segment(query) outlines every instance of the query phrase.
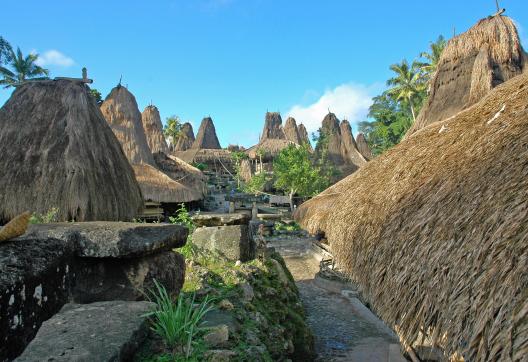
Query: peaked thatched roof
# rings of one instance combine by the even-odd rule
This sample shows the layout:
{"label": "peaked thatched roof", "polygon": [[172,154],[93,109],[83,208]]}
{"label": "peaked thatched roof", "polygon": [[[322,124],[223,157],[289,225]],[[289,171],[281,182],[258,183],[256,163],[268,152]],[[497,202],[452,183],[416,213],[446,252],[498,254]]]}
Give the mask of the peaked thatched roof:
{"label": "peaked thatched roof", "polygon": [[321,130],[323,134],[327,137],[327,143],[328,159],[336,165],[343,165],[345,162],[342,152],[342,143],[340,125],[339,121],[334,113],[329,113],[323,118]]}
{"label": "peaked thatched roof", "polygon": [[525,72],[492,90],[483,100],[452,118],[432,124],[366,164],[361,169],[301,206],[295,216],[300,223],[312,232],[324,231],[341,266],[362,286],[363,293],[374,309],[389,325],[398,327],[404,339],[410,343],[415,341],[420,333],[425,333],[450,355],[462,352],[466,361],[522,361],[528,354],[528,230],[526,221],[528,212],[528,73]]}
{"label": "peaked thatched roof", "polygon": [[291,141],[297,144],[301,144],[301,139],[296,122],[296,120],[292,117],[288,117],[284,126],[283,131],[285,136],[287,140]]}
{"label": "peaked thatched roof", "polygon": [[174,145],[173,151],[177,152],[178,151],[183,151],[187,150],[191,148],[195,140],[195,138],[192,125],[187,122],[182,125],[181,132],[181,134],[176,141]]}
{"label": "peaked thatched roof", "polygon": [[374,157],[363,133],[358,133],[357,137],[356,138],[356,144],[359,151],[362,155],[367,161],[371,160]]}
{"label": "peaked thatched roof", "polygon": [[156,165],[157,168],[174,180],[186,186],[199,192],[201,195],[200,200],[205,195],[207,178],[201,171],[175,156],[167,155],[161,152],[153,154]]}
{"label": "peaked thatched roof", "polygon": [[251,159],[260,159],[258,153],[261,149],[264,153],[262,157],[263,162],[268,162],[273,160],[282,150],[295,143],[289,140],[283,139],[266,139],[258,144],[249,148],[246,152]]}
{"label": "peaked thatched roof", "polygon": [[366,160],[359,151],[356,143],[354,137],[353,139],[352,130],[350,124],[347,120],[343,120],[340,125],[341,137],[341,152],[345,161],[357,167],[358,168],[366,164]]}
{"label": "peaked thatched roof", "polygon": [[146,107],[141,116],[143,127],[151,153],[160,152],[169,153],[169,149],[163,133],[163,127],[158,109],[154,105],[150,105]]}
{"label": "peaked thatched roof", "polygon": [[142,205],[141,194],[133,173],[120,145],[84,84],[65,80],[31,82],[18,87],[0,110],[0,195],[0,219],[10,219],[26,210],[44,214],[52,208],[58,208],[58,216],[61,221],[130,220],[135,217]]}
{"label": "peaked thatched roof", "polygon": [[301,144],[305,143],[308,144],[310,149],[312,149],[312,148],[308,134],[306,127],[302,123],[298,125],[298,131],[301,142]]}
{"label": "peaked thatched roof", "polygon": [[221,149],[221,147],[218,139],[213,121],[210,117],[205,117],[202,121],[195,140],[192,146],[193,149]]}
{"label": "peaked thatched roof", "polygon": [[153,165],[154,161],[151,153],[143,127],[141,117],[135,97],[124,87],[119,85],[113,88],[101,106],[101,110],[108,123],[119,141],[128,159],[131,164],[144,163]]}
{"label": "peaked thatched roof", "polygon": [[267,112],[265,118],[265,122],[263,130],[260,139],[260,143],[268,139],[287,139],[282,128],[282,119],[280,113],[276,112]]}
{"label": "peaked thatched roof", "polygon": [[526,67],[528,57],[522,48],[516,27],[512,19],[505,16],[495,16],[483,19],[466,32],[449,40],[442,54],[438,65],[438,69],[432,80],[430,92],[428,100],[421,110],[413,127],[408,131],[409,135],[431,123],[448,118],[479,101],[493,88],[517,75],[521,74]]}

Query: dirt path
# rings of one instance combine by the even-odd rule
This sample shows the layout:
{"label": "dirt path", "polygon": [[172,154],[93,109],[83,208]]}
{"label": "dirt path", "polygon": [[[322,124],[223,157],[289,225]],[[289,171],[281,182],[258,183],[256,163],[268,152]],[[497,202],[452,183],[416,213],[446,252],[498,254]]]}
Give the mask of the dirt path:
{"label": "dirt path", "polygon": [[400,354],[398,341],[372,319],[373,316],[366,315],[364,309],[360,308],[346,298],[338,294],[332,293],[315,285],[313,278],[319,269],[318,262],[309,253],[302,256],[285,256],[286,263],[290,271],[296,280],[307,315],[308,323],[312,329],[316,339],[315,346],[319,361],[341,361],[376,362],[380,361],[400,362],[405,360]]}

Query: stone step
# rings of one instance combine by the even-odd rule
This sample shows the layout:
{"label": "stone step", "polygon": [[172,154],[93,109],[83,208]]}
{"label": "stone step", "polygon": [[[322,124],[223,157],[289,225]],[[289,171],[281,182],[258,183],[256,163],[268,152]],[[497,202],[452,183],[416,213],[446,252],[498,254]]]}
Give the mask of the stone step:
{"label": "stone step", "polygon": [[131,361],[140,343],[146,338],[148,331],[147,319],[143,316],[152,309],[155,304],[148,302],[107,301],[81,305],[77,304],[66,304],[55,316],[43,323],[36,336],[16,361],[22,362],[47,361],[63,362],[70,361]]}

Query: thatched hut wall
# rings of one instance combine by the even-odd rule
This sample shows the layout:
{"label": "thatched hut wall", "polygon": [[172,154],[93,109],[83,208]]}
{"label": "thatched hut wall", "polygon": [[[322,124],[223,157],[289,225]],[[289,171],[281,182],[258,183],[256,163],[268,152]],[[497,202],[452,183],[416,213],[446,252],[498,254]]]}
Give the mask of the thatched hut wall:
{"label": "thatched hut wall", "polygon": [[210,117],[205,117],[202,121],[195,140],[191,148],[196,149],[221,149],[221,147],[218,139],[213,121]]}
{"label": "thatched hut wall", "polygon": [[162,152],[169,154],[169,149],[163,133],[163,127],[158,109],[154,105],[150,105],[146,107],[141,116],[142,122],[143,127],[151,153]]}
{"label": "thatched hut wall", "polygon": [[283,129],[284,134],[286,139],[293,142],[297,144],[301,144],[301,139],[297,125],[296,120],[292,117],[288,117],[284,126]]}
{"label": "thatched hut wall", "polygon": [[282,119],[280,113],[276,112],[267,112],[265,118],[265,122],[262,133],[260,138],[260,142],[263,142],[268,139],[287,139],[282,128]]}
{"label": "thatched hut wall", "polygon": [[340,266],[361,285],[363,294],[377,313],[391,326],[397,327],[404,340],[410,343],[416,340],[420,333],[426,333],[449,356],[458,352],[468,361],[522,361],[528,354],[528,223],[528,74],[524,73],[493,89],[482,101],[451,119],[432,124],[366,164],[361,169],[301,206],[294,217],[311,232],[324,231]]}
{"label": "thatched hut wall", "polygon": [[205,164],[208,171],[214,171],[223,172],[227,170],[232,173],[235,173],[231,152],[225,149],[190,149],[186,151],[174,152],[174,156],[190,164]]}
{"label": "thatched hut wall", "polygon": [[357,147],[359,151],[362,155],[367,161],[371,160],[374,157],[370,148],[363,133],[358,133],[356,140]]}
{"label": "thatched hut wall", "polygon": [[251,161],[247,159],[243,159],[242,161],[241,159],[240,170],[240,175],[241,179],[245,182],[249,182],[253,176],[253,169]]}
{"label": "thatched hut wall", "polygon": [[495,16],[483,19],[467,31],[449,40],[442,54],[438,65],[438,69],[432,80],[429,97],[426,103],[422,108],[413,127],[408,131],[409,135],[431,123],[448,118],[465,109],[479,101],[493,88],[517,75],[521,74],[526,67],[527,61],[526,54],[522,48],[516,27],[512,19],[505,16]]}
{"label": "thatched hut wall", "polygon": [[135,217],[142,205],[142,197],[132,169],[119,143],[84,84],[65,80],[30,82],[18,87],[0,110],[0,195],[0,219],[9,219],[27,210],[44,214],[52,208],[58,208],[58,218],[63,221],[130,220]]}
{"label": "thatched hut wall", "polygon": [[135,97],[124,87],[119,85],[113,88],[101,106],[101,110],[104,116],[120,143],[130,163],[132,164],[145,163],[153,166],[154,162],[143,127],[141,117]]}
{"label": "thatched hut wall", "polygon": [[176,141],[174,145],[173,151],[176,152],[181,151],[185,151],[191,148],[195,140],[195,138],[192,125],[187,122],[182,125],[181,132],[181,134]]}

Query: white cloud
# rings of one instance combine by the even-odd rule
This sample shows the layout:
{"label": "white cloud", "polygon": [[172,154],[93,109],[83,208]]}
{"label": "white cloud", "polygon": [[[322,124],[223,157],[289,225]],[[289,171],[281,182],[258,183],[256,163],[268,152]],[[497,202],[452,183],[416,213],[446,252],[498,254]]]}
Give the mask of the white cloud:
{"label": "white cloud", "polygon": [[352,124],[357,123],[366,119],[370,105],[372,104],[372,92],[374,87],[367,87],[362,85],[352,84],[342,84],[333,89],[326,90],[320,98],[311,104],[306,106],[300,105],[295,105],[287,112],[287,116],[291,116],[295,118],[298,123],[303,123],[307,129],[309,134],[316,131],[321,125],[323,119],[329,110],[333,113],[340,119],[346,118]]}
{"label": "white cloud", "polygon": [[39,55],[39,56],[36,62],[38,66],[48,66],[53,65],[51,66],[69,67],[75,64],[75,61],[71,58],[56,50],[49,50]]}

